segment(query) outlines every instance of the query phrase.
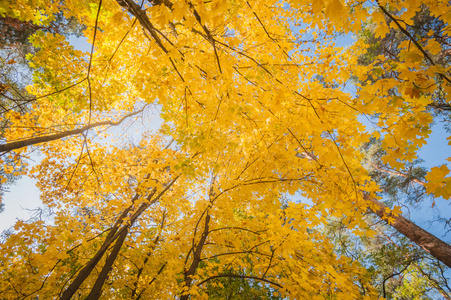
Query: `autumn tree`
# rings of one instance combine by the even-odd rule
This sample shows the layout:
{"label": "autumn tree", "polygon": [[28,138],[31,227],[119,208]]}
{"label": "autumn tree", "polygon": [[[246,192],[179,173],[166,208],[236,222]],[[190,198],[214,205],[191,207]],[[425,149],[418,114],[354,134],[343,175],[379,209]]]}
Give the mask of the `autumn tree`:
{"label": "autumn tree", "polygon": [[[372,237],[377,233],[369,226],[366,215],[370,211],[450,267],[451,246],[404,218],[399,207],[388,208],[380,201],[378,184],[368,175],[361,146],[371,138],[381,139],[382,162],[397,171],[416,158],[416,153],[430,133],[432,92],[439,85],[444,99],[450,99],[449,66],[442,66],[428,53],[442,51],[443,45],[428,38],[420,41],[405,28],[424,6],[448,31],[447,1],[376,2],[340,1],[155,1],[138,3],[131,0],[60,1],[49,4],[24,1],[2,3],[0,13],[5,17],[14,16],[23,22],[48,25],[57,14],[86,26],[83,35],[93,45],[89,54],[75,49],[62,34],[39,31],[29,39],[38,52],[28,59],[35,73],[27,90],[34,98],[26,115],[10,111],[4,115],[9,125],[4,132],[3,150],[23,156],[36,144],[43,158],[39,164],[19,171],[37,179],[43,203],[54,210],[53,220],[20,221],[1,247],[1,296],[12,299],[30,297],[104,299],[128,298],[133,299],[208,299],[212,287],[227,281],[247,280],[246,287],[256,284],[275,297],[298,299],[372,299],[378,296],[371,284],[371,270],[357,260],[338,254],[329,236],[322,231],[330,218],[339,219],[354,235]],[[347,47],[336,46],[336,36],[359,33],[370,18],[377,38],[389,33],[391,27],[406,35],[395,60],[381,54],[369,65],[358,61],[370,46],[362,39]],[[141,115],[142,108],[155,104],[163,125],[156,131],[144,130],[137,145],[115,141],[125,129],[120,120]],[[434,167],[425,177],[426,192],[449,199],[448,166]],[[372,77],[377,66],[398,73],[392,78]],[[373,116],[376,130],[367,129],[360,120],[363,115]],[[305,200],[282,202],[281,197],[297,193]],[[346,91],[351,78],[355,78],[357,94]],[[412,93],[416,86],[425,87],[422,94]],[[108,125],[116,125],[115,130],[105,130]],[[141,126],[149,130],[144,117]]]}
{"label": "autumn tree", "polygon": [[[30,102],[33,102],[33,96],[26,91],[26,87],[32,83],[32,77],[31,70],[28,65],[27,55],[33,55],[39,50],[33,46],[29,39],[33,35],[39,31],[43,32],[58,33],[68,37],[71,35],[80,36],[83,25],[75,22],[75,18],[65,19],[61,13],[57,13],[51,18],[50,22],[44,23],[33,22],[33,16],[29,19],[21,19],[17,13],[13,13],[4,16],[0,16],[0,115],[2,115],[2,121],[0,123],[0,137],[3,142],[3,133],[10,125],[8,118],[4,118],[3,116],[10,111],[14,111],[17,118],[26,113],[30,108]],[[2,149],[1,154],[3,161],[1,175],[2,181],[0,187],[2,191],[0,198],[8,185],[12,184],[17,178],[14,173],[18,174],[21,164],[17,155],[11,155],[6,152],[10,151]],[[3,164],[9,170],[3,173]]]}

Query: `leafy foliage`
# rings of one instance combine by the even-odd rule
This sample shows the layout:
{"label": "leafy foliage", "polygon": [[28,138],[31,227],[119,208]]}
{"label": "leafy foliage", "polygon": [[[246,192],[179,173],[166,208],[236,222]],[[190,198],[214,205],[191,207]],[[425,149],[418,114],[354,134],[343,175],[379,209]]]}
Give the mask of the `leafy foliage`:
{"label": "leafy foliage", "polygon": [[[389,208],[377,200],[381,188],[410,186],[387,176],[378,184],[365,167],[365,152],[362,147],[374,138],[381,142],[376,167],[424,180],[425,191],[435,197],[451,195],[447,165],[427,171],[413,168],[417,153],[429,135],[436,112],[430,109],[441,100],[448,103],[451,89],[449,64],[435,56],[446,52],[451,14],[441,14],[450,7],[446,1],[368,2],[332,0],[326,1],[154,1],[138,3],[128,0],[103,0],[46,2],[38,0],[0,3],[0,17],[34,28],[41,25],[48,29],[35,31],[28,40],[37,51],[27,57],[34,81],[25,88],[32,97],[27,100],[27,110],[5,109],[2,151],[17,156],[18,172],[36,178],[44,205],[52,210],[51,220],[18,221],[1,246],[0,293],[4,298],[87,299],[217,299],[243,292],[242,296],[275,299],[373,299],[388,292],[372,287],[387,278],[390,267],[402,261],[392,272],[400,272],[417,256],[406,239],[396,246],[386,245],[357,259],[337,250],[334,238],[324,228],[335,218],[355,236],[367,236],[369,246],[379,238],[368,223],[367,213],[372,211],[397,229],[406,222],[399,207]],[[371,24],[374,37],[383,39],[388,34],[402,35],[393,56],[373,53],[372,39],[361,39],[346,47],[336,46],[337,36],[360,33],[364,24]],[[58,17],[83,25],[83,36],[92,46],[90,53],[75,49],[65,34],[50,28]],[[437,238],[427,242],[407,236],[448,265],[450,246]],[[38,149],[43,159],[29,168],[26,164],[30,146]],[[442,28],[420,38],[411,34],[415,25]],[[390,288],[390,295],[412,292],[406,285]],[[377,129],[370,132],[360,120],[367,115]],[[150,123],[150,108],[156,108],[161,122]],[[351,78],[355,80],[356,93],[347,92]],[[6,175],[16,173],[2,160]],[[424,286],[413,276],[410,286]],[[415,23],[412,18],[424,15],[425,21]],[[429,234],[418,229],[401,232]],[[303,200],[285,200],[300,194]]]}

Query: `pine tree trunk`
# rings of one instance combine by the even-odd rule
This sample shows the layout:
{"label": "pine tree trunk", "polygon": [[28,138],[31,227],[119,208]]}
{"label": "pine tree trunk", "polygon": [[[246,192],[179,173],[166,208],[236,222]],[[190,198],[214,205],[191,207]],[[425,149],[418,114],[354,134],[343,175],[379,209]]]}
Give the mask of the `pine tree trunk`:
{"label": "pine tree trunk", "polygon": [[395,216],[391,214],[386,214],[385,210],[386,206],[376,199],[366,196],[364,198],[379,207],[375,210],[372,210],[375,214],[382,218],[390,217],[396,220],[390,225],[413,242],[436,258],[447,266],[451,268],[451,245],[443,241],[405,218],[401,215]]}

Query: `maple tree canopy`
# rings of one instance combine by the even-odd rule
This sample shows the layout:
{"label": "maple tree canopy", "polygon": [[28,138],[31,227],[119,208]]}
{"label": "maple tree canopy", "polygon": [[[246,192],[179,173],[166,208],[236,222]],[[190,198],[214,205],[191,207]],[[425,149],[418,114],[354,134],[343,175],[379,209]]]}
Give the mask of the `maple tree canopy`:
{"label": "maple tree canopy", "polygon": [[[58,15],[83,25],[83,36],[93,46],[90,51],[76,50],[65,34],[39,30],[28,39],[36,51],[27,56],[34,77],[26,89],[26,95],[11,97],[12,86],[2,82],[2,161],[4,174],[30,176],[36,179],[43,204],[53,212],[50,218],[18,222],[0,247],[0,299],[210,299],[214,290],[227,289],[226,283],[238,278],[259,290],[261,299],[377,299],[366,268],[351,258],[334,252],[334,246],[322,229],[330,218],[338,218],[357,235],[374,236],[366,216],[370,210],[439,260],[451,268],[451,246],[402,217],[399,205],[391,209],[380,202],[380,188],[365,168],[363,144],[378,140],[384,152],[382,159],[387,171],[402,175],[406,163],[414,161],[432,131],[431,126],[438,109],[446,111],[451,100],[450,28],[451,12],[449,1],[330,0],[246,1],[157,0],[149,1],[120,0],[5,0],[0,3],[0,15],[38,26],[51,26]],[[446,164],[432,168],[421,183],[437,201],[447,201],[451,196],[449,169]],[[397,44],[363,62],[375,45],[361,36],[364,30],[379,40],[394,32],[402,37]],[[427,10],[441,29],[412,34],[416,13]],[[29,166],[28,156],[36,148],[40,154],[40,162]],[[353,36],[355,41],[343,47],[338,41]],[[148,118],[152,109],[159,120]]]}

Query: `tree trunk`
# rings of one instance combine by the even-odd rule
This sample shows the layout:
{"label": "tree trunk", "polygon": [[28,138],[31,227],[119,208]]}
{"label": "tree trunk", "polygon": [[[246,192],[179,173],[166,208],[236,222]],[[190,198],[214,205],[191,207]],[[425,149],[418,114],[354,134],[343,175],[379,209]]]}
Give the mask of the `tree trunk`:
{"label": "tree trunk", "polygon": [[100,297],[102,292],[102,288],[105,282],[108,277],[108,274],[112,268],[115,261],[119,252],[128,233],[128,229],[125,229],[118,238],[115,245],[114,245],[113,249],[107,259],[90,293],[84,300],[96,300]]}
{"label": "tree trunk", "polygon": [[[209,232],[209,228],[210,216],[207,211],[204,228],[202,235],[197,245],[194,247],[193,252],[193,259],[192,263],[190,267],[185,273],[184,278],[185,276],[185,286],[189,289],[193,280],[192,277],[194,275],[201,260],[201,255],[204,244],[205,245]],[[188,300],[188,299],[190,295],[188,294],[183,294],[185,295],[181,295],[180,300]]]}
{"label": "tree trunk", "polygon": [[401,215],[396,216],[385,213],[386,206],[376,199],[368,196],[363,197],[377,206],[378,209],[372,210],[375,214],[382,218],[390,217],[396,220],[390,225],[413,242],[447,266],[451,268],[451,245],[443,241],[405,218]]}
{"label": "tree trunk", "polygon": [[132,205],[123,212],[108,235],[101,247],[90,261],[82,269],[74,280],[64,292],[60,298],[60,300],[70,300],[75,293],[90,274],[108,249],[110,245],[132,226],[139,216],[150,206],[160,199],[170,188],[180,176],[179,174],[170,182],[167,185],[153,200],[151,200],[157,190],[154,190],[146,197],[147,201],[140,206],[130,217],[127,224],[121,227],[122,220],[126,217],[133,206],[134,202],[138,199],[139,195],[137,193],[132,200]]}

